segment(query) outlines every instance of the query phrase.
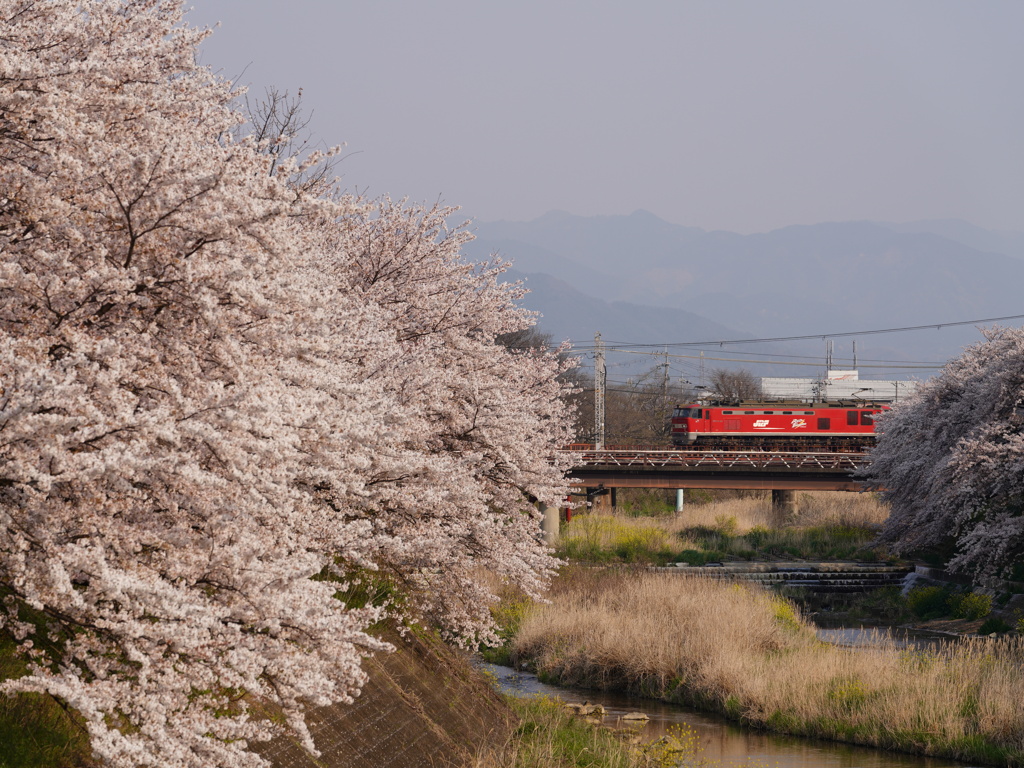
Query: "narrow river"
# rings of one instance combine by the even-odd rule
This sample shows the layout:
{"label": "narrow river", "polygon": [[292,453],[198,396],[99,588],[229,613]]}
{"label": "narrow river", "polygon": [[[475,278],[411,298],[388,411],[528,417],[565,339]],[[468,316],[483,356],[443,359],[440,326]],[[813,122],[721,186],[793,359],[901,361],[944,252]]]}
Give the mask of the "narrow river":
{"label": "narrow river", "polygon": [[[967,764],[945,759],[922,757],[833,742],[782,735],[739,727],[716,715],[698,712],[685,707],[613,693],[551,686],[540,682],[535,675],[496,665],[479,665],[495,676],[502,691],[515,696],[554,695],[567,702],[601,704],[606,710],[605,723],[633,728],[638,726],[620,722],[622,716],[631,712],[643,712],[651,718],[640,730],[645,740],[653,740],[667,733],[672,726],[684,725],[694,730],[704,748],[703,757],[712,764],[724,768],[731,766],[777,766],[781,768],[964,768]],[[818,631],[823,640],[841,645],[856,647],[867,644],[874,630],[833,629]],[[908,645],[936,643],[934,637],[905,638]]]}

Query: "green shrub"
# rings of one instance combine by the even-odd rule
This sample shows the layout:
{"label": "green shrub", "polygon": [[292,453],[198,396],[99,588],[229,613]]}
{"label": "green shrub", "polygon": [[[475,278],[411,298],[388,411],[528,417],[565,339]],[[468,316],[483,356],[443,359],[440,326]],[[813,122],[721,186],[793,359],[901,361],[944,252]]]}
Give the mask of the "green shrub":
{"label": "green shrub", "polygon": [[511,641],[519,630],[524,618],[533,605],[533,600],[522,593],[508,590],[497,603],[491,605],[490,611],[496,625],[500,646],[490,647],[481,645],[478,650],[485,661],[494,664],[510,665],[510,649]]}
{"label": "green shrub", "polygon": [[[876,551],[867,548],[874,539],[874,533],[866,528],[838,525],[809,526],[772,529],[764,526],[755,526],[744,535],[731,538],[726,537],[721,528],[717,529],[719,540],[727,542],[722,548],[734,550],[741,544],[755,554],[765,557],[787,556],[802,559],[839,559],[878,560]],[[707,547],[711,537],[699,537],[697,528],[686,532],[703,546]],[[746,553],[734,552],[747,557]]]}
{"label": "green shrub", "polygon": [[916,617],[923,619],[936,618],[946,614],[949,592],[941,587],[930,586],[912,589],[907,596],[907,603],[910,610]]}
{"label": "green shrub", "polygon": [[731,538],[737,535],[738,531],[738,524],[735,516],[717,515],[715,519],[715,528],[722,536]]}
{"label": "green shrub", "polygon": [[661,530],[654,528],[638,528],[633,530],[627,530],[620,533],[612,544],[611,550],[617,558],[627,563],[648,562],[660,560],[666,553],[664,552],[666,539],[665,535]]}
{"label": "green shrub", "polygon": [[667,492],[661,489],[653,489],[637,488],[635,489],[619,489],[617,500],[617,512],[630,517],[660,517],[675,514],[674,491]]}
{"label": "green shrub", "polygon": [[970,592],[965,594],[961,593],[951,595],[948,602],[953,617],[971,620],[983,618],[991,612],[992,606],[992,596]]}
{"label": "green shrub", "polygon": [[989,635],[995,633],[1001,633],[1009,631],[1014,628],[999,617],[990,617],[979,627],[978,634],[983,635]]}
{"label": "green shrub", "polygon": [[802,628],[797,611],[793,603],[787,600],[780,598],[774,597],[770,600],[775,622],[784,629],[793,632],[799,632]]}
{"label": "green shrub", "polygon": [[868,699],[868,692],[864,683],[856,678],[836,678],[830,684],[826,694],[827,699],[835,704],[842,711],[849,713],[859,711]]}
{"label": "green shrub", "polygon": [[764,546],[769,540],[772,534],[771,530],[764,526],[757,525],[750,529],[745,536],[746,540],[754,549],[758,549]]}
{"label": "green shrub", "polygon": [[597,563],[609,561],[613,558],[611,552],[603,548],[600,542],[582,538],[564,538],[559,541],[556,553],[560,558],[577,561]]}

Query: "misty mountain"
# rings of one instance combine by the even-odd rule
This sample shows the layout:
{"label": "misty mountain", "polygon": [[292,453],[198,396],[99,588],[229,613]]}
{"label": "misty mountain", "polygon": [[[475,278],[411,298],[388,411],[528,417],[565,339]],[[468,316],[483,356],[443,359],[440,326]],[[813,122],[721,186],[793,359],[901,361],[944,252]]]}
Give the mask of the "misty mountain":
{"label": "misty mountain", "polygon": [[522,303],[529,309],[540,313],[539,327],[557,342],[568,339],[579,345],[588,345],[593,341],[595,332],[602,331],[604,340],[608,343],[670,337],[679,340],[707,340],[749,338],[748,334],[710,320],[685,310],[619,302],[610,302],[581,292],[564,281],[547,274],[526,274],[510,269],[506,274],[510,280],[524,280],[530,292]]}
{"label": "misty mountain", "polygon": [[1024,233],[1011,231],[998,231],[988,230],[958,219],[944,219],[942,220],[927,220],[900,224],[888,222],[875,222],[881,226],[903,233],[930,233],[955,241],[979,251],[1003,254],[1024,259]]}
{"label": "misty mountain", "polygon": [[[642,311],[637,307],[681,309],[706,322],[735,329],[753,338],[864,331],[1024,314],[1024,259],[980,249],[930,231],[898,231],[891,225],[860,222],[792,226],[766,233],[743,235],[674,225],[642,210],[627,216],[580,217],[554,211],[530,222],[476,223],[477,240],[466,251],[478,258],[495,251],[514,262],[516,270],[527,274],[531,288],[540,274],[550,275],[609,304],[625,303],[630,308],[593,318],[598,324],[584,338],[599,330],[607,338],[629,337],[616,327],[624,311],[646,321],[633,326],[637,331],[658,314]],[[947,359],[964,345],[980,338],[978,330],[968,327],[873,338],[878,351],[901,359]],[[581,336],[579,329],[569,333],[561,325],[568,312],[548,305],[540,295],[533,300],[548,319],[541,324],[556,335]],[[652,344],[689,340],[668,323],[657,324],[646,334],[628,340]],[[958,229],[980,246],[982,238],[967,225]]]}

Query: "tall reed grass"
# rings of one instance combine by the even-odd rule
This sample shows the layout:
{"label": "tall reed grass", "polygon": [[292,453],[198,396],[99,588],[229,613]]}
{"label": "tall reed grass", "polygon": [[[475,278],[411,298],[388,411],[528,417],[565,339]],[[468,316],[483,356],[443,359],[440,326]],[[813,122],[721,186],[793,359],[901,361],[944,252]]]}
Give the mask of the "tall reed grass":
{"label": "tall reed grass", "polygon": [[687,504],[682,512],[668,516],[673,526],[680,530],[691,527],[711,527],[723,518],[735,520],[736,533],[743,534],[756,527],[780,528],[785,527],[807,527],[833,525],[849,527],[878,528],[889,516],[888,507],[873,493],[829,492],[810,492],[797,494],[797,515],[789,516],[771,504],[771,494],[767,493],[715,501],[699,504]]}
{"label": "tall reed grass", "polygon": [[1024,766],[1024,645],[1018,639],[971,639],[932,651],[906,651],[880,639],[875,648],[850,650],[822,644],[794,606],[760,588],[660,574],[586,571],[573,568],[560,580],[547,605],[536,605],[525,617],[510,650],[515,661],[532,667],[545,679],[571,685],[624,690],[669,701],[694,704],[743,722],[780,731],[991,764]]}

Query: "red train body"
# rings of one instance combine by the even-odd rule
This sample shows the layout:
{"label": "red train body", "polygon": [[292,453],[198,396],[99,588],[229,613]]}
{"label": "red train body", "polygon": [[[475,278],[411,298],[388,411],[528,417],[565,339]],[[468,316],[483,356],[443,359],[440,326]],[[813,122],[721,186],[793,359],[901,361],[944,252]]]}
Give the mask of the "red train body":
{"label": "red train body", "polygon": [[876,403],[829,403],[741,402],[740,403],[694,404],[677,406],[671,419],[671,437],[674,445],[700,448],[731,449],[761,448],[779,450],[863,450],[874,444],[874,416],[889,406]]}

